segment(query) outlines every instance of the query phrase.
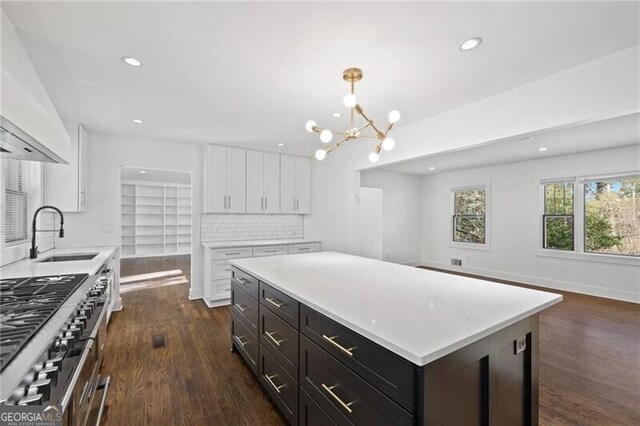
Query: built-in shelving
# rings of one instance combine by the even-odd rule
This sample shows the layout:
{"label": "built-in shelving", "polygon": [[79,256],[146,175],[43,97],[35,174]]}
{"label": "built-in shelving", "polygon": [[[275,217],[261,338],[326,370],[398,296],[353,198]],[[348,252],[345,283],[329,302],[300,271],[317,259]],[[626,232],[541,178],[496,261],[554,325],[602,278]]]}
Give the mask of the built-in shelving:
{"label": "built-in shelving", "polygon": [[191,185],[133,181],[123,181],[121,186],[122,246],[122,257],[152,256],[170,254],[189,254],[191,249]]}

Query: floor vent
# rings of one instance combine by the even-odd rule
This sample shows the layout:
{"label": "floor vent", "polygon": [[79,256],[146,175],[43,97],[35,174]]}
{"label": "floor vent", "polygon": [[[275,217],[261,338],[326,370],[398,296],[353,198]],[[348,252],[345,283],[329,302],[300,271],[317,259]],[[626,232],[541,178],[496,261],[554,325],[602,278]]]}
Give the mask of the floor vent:
{"label": "floor vent", "polygon": [[154,349],[164,347],[166,346],[165,336],[163,332],[162,334],[157,334],[152,336],[152,345]]}

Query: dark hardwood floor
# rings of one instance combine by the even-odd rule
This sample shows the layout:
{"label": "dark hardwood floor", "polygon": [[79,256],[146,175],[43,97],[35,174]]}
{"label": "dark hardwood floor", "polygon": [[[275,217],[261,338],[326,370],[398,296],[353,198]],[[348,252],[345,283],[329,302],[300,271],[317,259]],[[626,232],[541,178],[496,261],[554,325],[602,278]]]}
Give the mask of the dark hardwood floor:
{"label": "dark hardwood floor", "polygon": [[[109,327],[109,335],[102,373],[111,374],[114,380],[107,399],[108,408],[104,420],[105,425],[283,425],[285,421],[272,406],[239,356],[230,352],[228,308],[208,309],[201,300],[188,301],[188,283],[129,292],[123,295],[124,310],[113,315]],[[540,317],[540,425],[640,425],[640,305],[562,292],[564,302],[545,311]],[[165,345],[154,349],[154,340],[159,344],[163,336]],[[130,274],[139,273],[133,265]]]}

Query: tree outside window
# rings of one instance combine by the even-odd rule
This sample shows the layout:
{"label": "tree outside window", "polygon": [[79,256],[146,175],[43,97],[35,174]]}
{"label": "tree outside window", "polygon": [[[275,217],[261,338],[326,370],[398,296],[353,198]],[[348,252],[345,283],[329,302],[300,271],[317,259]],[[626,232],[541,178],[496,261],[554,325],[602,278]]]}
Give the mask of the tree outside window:
{"label": "tree outside window", "polygon": [[585,230],[584,251],[592,253],[640,256],[640,176],[633,176],[624,178],[591,180],[584,184],[585,216]]}
{"label": "tree outside window", "polygon": [[453,241],[463,243],[486,244],[486,192],[485,188],[473,188],[467,189],[454,190]]}
{"label": "tree outside window", "polygon": [[547,183],[543,185],[544,193],[543,235],[543,248],[548,249],[574,251],[574,183],[569,181]]}

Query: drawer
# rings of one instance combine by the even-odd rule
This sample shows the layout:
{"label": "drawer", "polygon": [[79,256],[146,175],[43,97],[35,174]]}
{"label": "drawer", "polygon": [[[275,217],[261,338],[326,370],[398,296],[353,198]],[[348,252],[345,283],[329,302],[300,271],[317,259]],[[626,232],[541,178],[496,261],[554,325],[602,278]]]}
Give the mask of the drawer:
{"label": "drawer", "polygon": [[269,309],[290,324],[296,329],[298,329],[299,319],[299,302],[280,291],[260,281],[260,300],[261,304]]}
{"label": "drawer", "polygon": [[249,330],[253,335],[257,337],[259,332],[259,304],[257,300],[253,298],[236,284],[231,284],[231,296],[232,312],[238,317],[244,319]]}
{"label": "drawer", "polygon": [[248,258],[252,257],[252,247],[236,247],[232,248],[211,249],[211,258],[214,260],[229,259],[244,258]]}
{"label": "drawer", "polygon": [[257,338],[249,332],[247,328],[240,319],[235,314],[234,313],[231,317],[231,328],[232,344],[238,351],[254,373],[256,375],[258,375],[258,364],[259,360],[258,356],[259,348]]}
{"label": "drawer", "polygon": [[298,331],[269,310],[262,308],[260,314],[260,334],[259,339],[262,345],[264,345],[293,378],[297,380],[298,374]]}
{"label": "drawer", "polygon": [[414,416],[402,408],[363,379],[304,336],[300,335],[300,383],[309,394],[331,418],[339,424],[378,425],[414,425]]}
{"label": "drawer", "polygon": [[304,243],[306,244],[301,244],[289,245],[288,248],[288,253],[290,254],[303,253],[316,252],[320,251],[320,243]]}
{"label": "drawer", "polygon": [[260,355],[260,381],[267,392],[291,425],[297,425],[298,403],[298,384],[282,367],[271,354],[268,350],[261,346]]}
{"label": "drawer", "polygon": [[413,394],[415,388],[416,370],[413,364],[373,342],[304,305],[300,305],[300,331],[310,339],[363,378],[410,412],[415,412],[415,404]]}
{"label": "drawer", "polygon": [[230,298],[231,291],[230,288],[230,279],[224,279],[220,280],[211,281],[211,299],[215,300],[228,299]]}
{"label": "drawer", "polygon": [[225,279],[229,279],[231,276],[231,266],[228,260],[215,260],[211,262],[211,273],[210,280]]}
{"label": "drawer", "polygon": [[288,253],[286,245],[282,245],[278,246],[253,247],[253,257],[271,256],[278,255],[283,255]]}
{"label": "drawer", "polygon": [[259,287],[258,280],[250,275],[239,269],[235,267],[232,267],[232,274],[231,281],[237,285],[244,290],[254,298],[258,299]]}
{"label": "drawer", "polygon": [[332,426],[337,425],[320,407],[308,394],[303,388],[300,388],[299,393],[299,426]]}

